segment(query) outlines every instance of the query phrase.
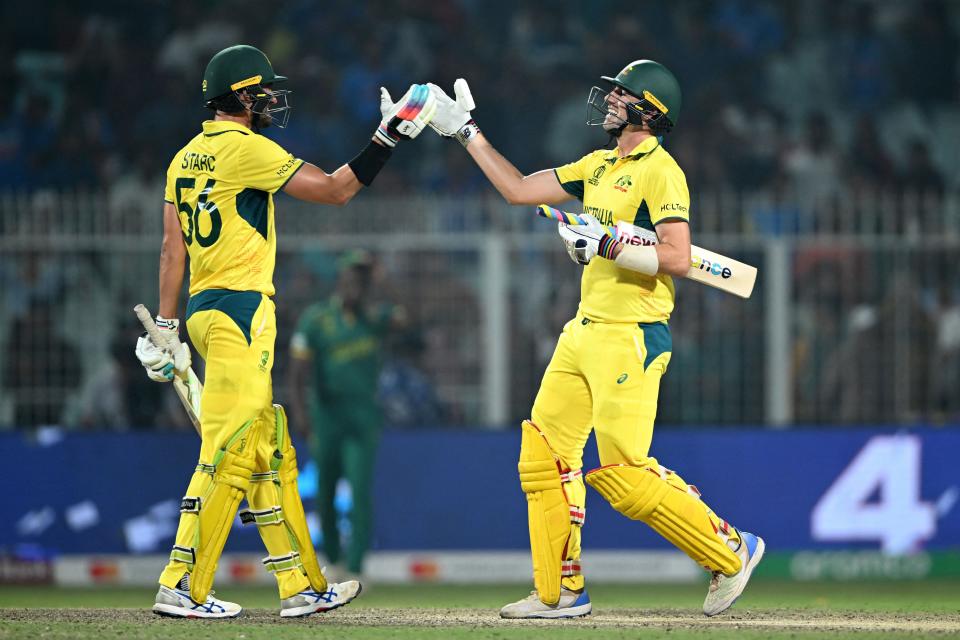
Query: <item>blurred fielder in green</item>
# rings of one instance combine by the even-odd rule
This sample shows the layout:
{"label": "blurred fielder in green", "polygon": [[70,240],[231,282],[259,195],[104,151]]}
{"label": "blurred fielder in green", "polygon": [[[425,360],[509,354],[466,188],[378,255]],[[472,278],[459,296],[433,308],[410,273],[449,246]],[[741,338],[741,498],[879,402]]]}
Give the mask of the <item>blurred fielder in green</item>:
{"label": "blurred fielder in green", "polygon": [[[374,275],[374,261],[366,251],[352,251],[341,257],[336,291],[327,301],[310,305],[299,318],[291,343],[292,366],[291,370],[292,406],[297,418],[294,424],[311,424],[311,450],[318,467],[317,501],[322,525],[324,551],[330,563],[343,564],[350,574],[362,574],[364,556],[370,545],[372,526],[372,475],[383,419],[377,399],[378,379],[383,362],[384,340],[390,329],[403,323],[403,308],[386,303],[370,304],[368,295]],[[350,514],[351,534],[344,564],[334,501],[339,478],[346,478],[352,490],[353,505]]]}

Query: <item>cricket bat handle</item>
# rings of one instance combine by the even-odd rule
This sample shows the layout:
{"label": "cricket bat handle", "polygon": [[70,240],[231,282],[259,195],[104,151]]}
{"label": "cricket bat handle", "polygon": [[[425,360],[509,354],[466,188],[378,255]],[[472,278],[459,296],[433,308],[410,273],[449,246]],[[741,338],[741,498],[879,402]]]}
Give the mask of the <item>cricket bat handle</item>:
{"label": "cricket bat handle", "polygon": [[[185,372],[176,374],[173,382],[174,388],[197,433],[202,435],[200,423],[200,397],[202,393],[202,384],[191,367]],[[148,309],[143,304],[139,304],[134,307],[134,312],[154,344],[162,349],[174,349],[177,345],[171,345],[169,338],[160,331]]]}
{"label": "cricket bat handle", "polygon": [[134,312],[154,344],[161,348],[172,348],[168,340],[160,331],[148,309],[143,304],[139,304],[134,307]]}

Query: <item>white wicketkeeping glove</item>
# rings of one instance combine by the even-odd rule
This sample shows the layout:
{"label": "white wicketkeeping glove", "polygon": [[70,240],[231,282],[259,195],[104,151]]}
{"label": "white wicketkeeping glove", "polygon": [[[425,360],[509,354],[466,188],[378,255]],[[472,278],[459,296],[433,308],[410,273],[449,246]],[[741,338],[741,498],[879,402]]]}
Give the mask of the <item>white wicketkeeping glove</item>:
{"label": "white wicketkeeping glove", "polygon": [[167,319],[157,316],[156,323],[167,344],[155,345],[147,333],[138,338],[135,354],[145,368],[150,379],[159,382],[171,382],[176,374],[185,372],[191,367],[191,354],[188,346],[179,340],[178,330],[179,324],[179,319]]}
{"label": "white wicketkeeping glove", "polygon": [[437,101],[437,109],[430,123],[430,127],[443,137],[452,137],[458,134],[472,119],[470,112],[476,107],[469,87],[465,79],[460,78],[455,81],[454,86],[455,99],[450,98],[439,86],[432,83],[427,84]]}
{"label": "white wicketkeeping glove", "polygon": [[[558,223],[558,231],[565,244],[568,254],[574,262],[584,265],[588,264],[596,256],[609,257],[616,240],[611,237],[602,223],[590,214],[581,214],[581,218],[587,224],[581,225],[568,225],[562,222]],[[604,246],[600,247],[602,239]]]}
{"label": "white wicketkeeping glove", "polygon": [[398,102],[394,103],[386,88],[381,87],[380,107],[382,118],[380,125],[375,133],[375,137],[386,146],[392,148],[402,139],[412,139],[418,136],[428,124],[434,115],[437,105],[436,98],[427,86],[422,84],[413,84]]}

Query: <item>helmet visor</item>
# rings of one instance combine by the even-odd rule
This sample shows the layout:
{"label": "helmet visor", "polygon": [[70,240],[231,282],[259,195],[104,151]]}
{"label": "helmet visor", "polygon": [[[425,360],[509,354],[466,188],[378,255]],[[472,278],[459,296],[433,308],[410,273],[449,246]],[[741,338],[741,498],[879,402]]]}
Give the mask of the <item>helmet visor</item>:
{"label": "helmet visor", "polygon": [[260,117],[260,126],[276,126],[284,129],[289,120],[291,105],[289,99],[291,90],[272,90],[268,92],[258,87],[256,91],[252,93],[253,102],[250,108],[251,112]]}
{"label": "helmet visor", "polygon": [[593,85],[588,95],[587,103],[588,107],[586,124],[593,126],[602,126],[606,131],[619,130],[631,123],[630,116],[630,104],[625,96],[619,95],[610,90]]}
{"label": "helmet visor", "polygon": [[620,131],[628,124],[641,125],[646,124],[657,136],[669,130],[670,124],[666,117],[654,104],[644,97],[636,97],[615,86],[608,90],[594,85],[588,96],[587,125],[601,126],[608,131]]}

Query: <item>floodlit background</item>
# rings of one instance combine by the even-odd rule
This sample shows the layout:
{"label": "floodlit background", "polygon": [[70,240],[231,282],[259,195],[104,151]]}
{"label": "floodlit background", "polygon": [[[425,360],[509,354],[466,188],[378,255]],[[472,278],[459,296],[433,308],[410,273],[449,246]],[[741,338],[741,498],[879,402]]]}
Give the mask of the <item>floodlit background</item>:
{"label": "floodlit background", "polygon": [[[746,1],[644,3],[471,0],[380,2],[53,1],[5,3],[0,11],[0,79],[5,95],[0,130],[0,444],[16,473],[0,535],[0,580],[49,579],[72,583],[151,581],[171,542],[178,501],[195,459],[197,443],[171,389],[148,382],[132,353],[139,330],[131,308],[140,301],[155,308],[164,171],[174,152],[198,131],[204,118],[199,81],[211,54],[239,41],[261,47],[289,82],[294,108],[289,128],[265,133],[299,157],[332,171],[363,147],[379,120],[378,87],[400,95],[411,82],[470,80],[478,123],[493,144],[524,172],[559,166],[608,143],[601,130],[584,125],[588,90],[635,58],[654,58],[674,71],[685,93],[681,118],[664,143],[688,175],[694,242],[759,267],[758,287],[747,302],[691,282],[678,282],[672,363],[663,385],[652,454],[693,482],[728,521],[766,536],[773,558],[767,572],[792,579],[960,576],[955,457],[960,448],[960,356],[960,7],[951,2]],[[528,579],[524,503],[515,474],[519,421],[525,418],[560,329],[576,311],[580,268],[569,261],[552,225],[502,201],[459,145],[428,132],[399,148],[374,185],[344,208],[314,206],[277,196],[279,338],[274,376],[276,401],[289,403],[287,344],[300,311],[331,293],[338,254],[356,246],[373,250],[379,266],[371,298],[404,305],[410,328],[391,336],[379,390],[387,421],[376,484],[377,520],[371,575],[382,580],[476,580],[478,563],[462,551],[484,551],[491,580]],[[640,525],[626,522],[593,494],[584,537],[586,571],[612,580],[695,580],[697,573]],[[256,534],[237,531],[228,546],[241,563],[223,579],[260,580]],[[350,509],[349,486],[343,486],[341,508]],[[460,486],[457,500],[436,487]],[[302,487],[310,500],[312,465]]]}

